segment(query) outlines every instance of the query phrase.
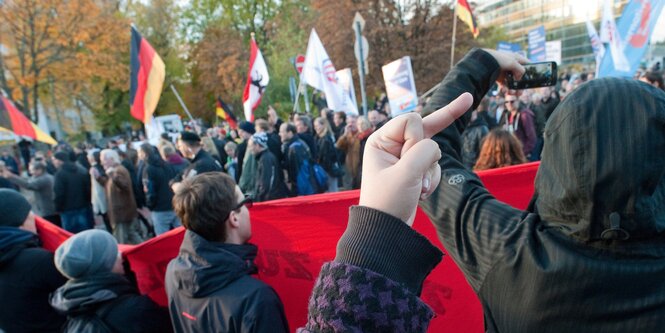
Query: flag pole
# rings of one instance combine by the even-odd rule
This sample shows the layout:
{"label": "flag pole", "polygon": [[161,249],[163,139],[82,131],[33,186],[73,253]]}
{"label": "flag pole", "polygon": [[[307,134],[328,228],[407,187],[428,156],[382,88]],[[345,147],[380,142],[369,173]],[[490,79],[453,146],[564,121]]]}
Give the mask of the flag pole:
{"label": "flag pole", "polygon": [[296,93],[294,105],[292,112],[292,114],[295,114],[297,112],[297,108],[299,101],[300,94],[303,87],[302,77],[301,79],[300,77],[298,87]]}
{"label": "flag pole", "polygon": [[175,95],[181,106],[186,113],[192,123],[197,130],[198,130],[198,126],[194,120],[194,119],[183,101],[180,96],[173,84],[169,84],[171,89]]}
{"label": "flag pole", "polygon": [[450,70],[452,70],[454,63],[455,41],[456,43],[456,32],[457,14],[458,0],[455,0],[454,4],[453,17],[454,15],[453,27],[452,38],[451,53],[450,66]]}

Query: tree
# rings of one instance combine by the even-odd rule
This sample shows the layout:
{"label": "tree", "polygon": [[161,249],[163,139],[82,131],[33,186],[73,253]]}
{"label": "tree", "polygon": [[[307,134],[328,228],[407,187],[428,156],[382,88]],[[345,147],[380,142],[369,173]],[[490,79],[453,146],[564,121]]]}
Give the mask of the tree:
{"label": "tree", "polygon": [[[368,70],[366,86],[369,100],[372,95],[376,96],[385,89],[382,75],[381,66],[407,55],[411,57],[417,87],[423,92],[438,83],[449,70],[453,12],[435,0],[415,0],[404,2],[385,0],[355,1],[351,0],[335,1],[314,0],[312,6],[319,14],[315,27],[336,68],[351,67],[357,77],[357,62],[353,53],[354,33],[351,28],[353,17],[357,11],[365,18],[366,24],[363,34],[369,41]],[[474,43],[469,31],[458,26],[455,57],[458,60]]]}
{"label": "tree", "polygon": [[114,58],[116,43],[123,38],[118,36],[123,20],[116,15],[113,3],[101,5],[92,0],[52,1],[44,0],[4,1],[0,7],[0,29],[8,38],[2,41],[8,51],[3,56],[2,64],[10,75],[2,82],[4,91],[9,91],[12,98],[20,100],[24,111],[33,121],[38,122],[37,108],[40,103],[41,87],[48,82],[56,81],[77,82],[82,86],[105,78],[113,81],[117,81],[118,59]]}

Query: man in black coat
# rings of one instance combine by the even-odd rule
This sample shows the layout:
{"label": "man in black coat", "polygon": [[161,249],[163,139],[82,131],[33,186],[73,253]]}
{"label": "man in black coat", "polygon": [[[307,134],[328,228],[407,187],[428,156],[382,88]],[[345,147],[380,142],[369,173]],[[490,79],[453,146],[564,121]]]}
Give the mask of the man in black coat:
{"label": "man in black coat", "polygon": [[268,145],[269,140],[266,133],[255,133],[249,141],[249,147],[252,153],[256,156],[257,164],[257,175],[255,184],[254,195],[255,201],[266,201],[284,198],[288,196],[288,191],[283,179],[283,173],[280,165],[273,153],[269,150]]}
{"label": "man in black coat", "polygon": [[[665,165],[665,92],[636,80],[603,78],[583,84],[565,98],[552,114],[545,127],[543,156],[535,180],[535,193],[527,210],[522,211],[496,200],[487,190],[476,175],[463,166],[460,155],[460,134],[468,124],[468,113],[433,138],[441,150],[441,181],[437,189],[421,206],[428,215],[449,255],[456,263],[479,298],[484,310],[486,332],[661,332],[665,324],[665,284],[661,281],[665,275]],[[473,50],[448,73],[428,104],[431,112],[458,98],[470,107],[478,102],[494,81],[502,81],[508,71],[519,77],[527,60],[516,55],[490,50]]]}
{"label": "man in black coat", "polygon": [[165,277],[165,284],[173,327],[176,332],[288,332],[288,325],[281,300],[273,289],[263,282],[251,276],[258,271],[254,261],[257,254],[257,246],[248,243],[252,233],[248,208],[252,201],[246,198],[230,176],[220,172],[204,174],[185,180],[177,190],[173,200],[176,213],[181,219],[186,231],[178,256],[169,263]]}
{"label": "man in black coat", "polygon": [[221,164],[202,148],[200,136],[192,132],[183,131],[177,143],[177,147],[183,156],[190,161],[190,165],[174,178],[176,184],[183,180],[203,173],[210,172],[223,171]]}
{"label": "man in black coat", "polygon": [[58,171],[55,176],[54,192],[55,198],[55,208],[60,213],[62,226],[65,230],[76,233],[93,227],[93,217],[91,205],[91,180],[89,174],[83,167],[78,165],[71,160],[68,153],[63,151],[55,153],[52,160]]}
{"label": "man in black coat", "polygon": [[34,218],[29,202],[19,193],[13,190],[5,189],[0,189],[0,298],[3,304],[0,314],[0,330],[7,333],[20,332],[59,332],[65,318],[52,309],[48,302],[49,294],[65,283],[66,279],[57,271],[53,261],[53,254],[40,247]]}

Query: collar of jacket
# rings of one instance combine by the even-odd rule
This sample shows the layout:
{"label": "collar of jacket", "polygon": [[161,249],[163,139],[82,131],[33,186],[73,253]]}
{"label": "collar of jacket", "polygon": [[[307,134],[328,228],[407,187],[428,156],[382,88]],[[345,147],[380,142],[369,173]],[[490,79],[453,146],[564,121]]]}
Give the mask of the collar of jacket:
{"label": "collar of jacket", "polygon": [[172,263],[173,274],[179,289],[192,297],[204,297],[246,275],[257,273],[257,266],[253,263],[259,249],[251,243],[239,245],[208,241],[191,230],[187,230],[181,246],[179,255]]}

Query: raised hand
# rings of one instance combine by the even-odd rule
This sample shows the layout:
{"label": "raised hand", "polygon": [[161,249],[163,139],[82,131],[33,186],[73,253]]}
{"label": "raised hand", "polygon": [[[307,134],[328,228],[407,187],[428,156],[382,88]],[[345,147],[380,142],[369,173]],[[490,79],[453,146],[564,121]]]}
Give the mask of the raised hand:
{"label": "raised hand", "polygon": [[451,124],[471,106],[473,101],[471,94],[464,93],[454,101],[423,119],[418,114],[412,113],[396,117],[372,134],[368,140],[364,152],[360,200],[359,204],[385,212],[399,218],[410,226],[413,224],[418,201],[430,195],[439,184],[441,172],[438,162],[441,156],[438,146],[431,137]]}

